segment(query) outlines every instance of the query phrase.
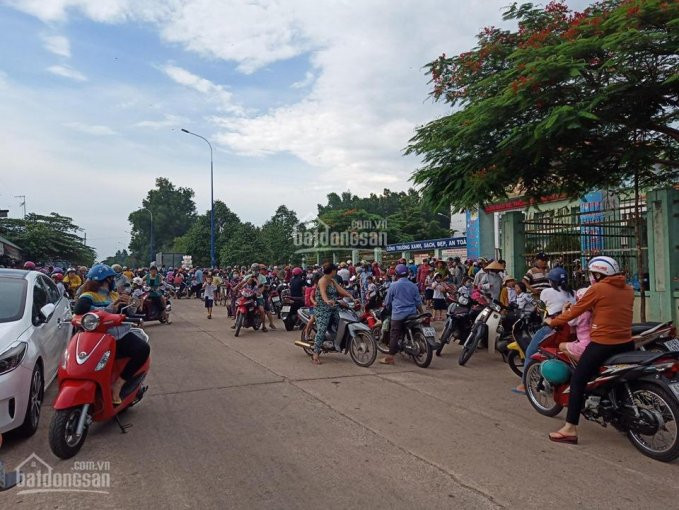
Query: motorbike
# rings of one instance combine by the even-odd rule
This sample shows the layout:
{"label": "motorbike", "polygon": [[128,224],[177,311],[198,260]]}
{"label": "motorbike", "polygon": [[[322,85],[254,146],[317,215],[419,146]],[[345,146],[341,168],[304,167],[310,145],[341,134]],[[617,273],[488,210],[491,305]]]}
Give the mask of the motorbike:
{"label": "motorbike", "polygon": [[[679,351],[665,352],[632,351],[615,355],[606,360],[596,376],[587,384],[582,416],[587,420],[596,422],[605,427],[609,424],[627,435],[628,440],[644,455],[659,461],[669,462],[679,457]],[[570,379],[560,384],[551,383],[544,378],[541,371],[541,364],[546,361],[556,359],[567,365],[571,376],[575,365],[568,355],[558,350],[558,334],[552,334],[545,339],[526,367],[526,394],[531,405],[540,414],[550,417],[556,416],[569,403]]]}
{"label": "motorbike", "polygon": [[298,314],[298,310],[304,306],[304,297],[299,297],[291,296],[288,294],[283,296],[283,305],[281,309],[280,318],[283,321],[286,331],[292,331],[296,328],[300,329],[304,327],[304,324],[301,320]]}
{"label": "motorbike", "polygon": [[[83,446],[92,422],[104,422],[114,418],[124,434],[130,425],[122,425],[118,415],[139,403],[148,388],[142,384],[150,369],[150,357],[137,372],[134,378],[123,386],[120,394],[122,401],[119,405],[113,406],[111,386],[118,378],[129,358],[116,359],[116,340],[108,329],[126,324],[138,326],[144,322],[139,318],[98,310],[73,317],[72,324],[77,330],[67,347],[58,370],[59,389],[53,406],[55,410],[49,428],[49,444],[54,454],[64,460],[75,456]],[[150,338],[140,327],[133,327],[129,330],[148,343]]]}
{"label": "motorbike", "polygon": [[[321,349],[324,354],[335,352],[348,353],[356,365],[363,367],[370,367],[374,362],[377,355],[377,349],[375,340],[368,326],[361,322],[356,312],[360,307],[360,303],[347,298],[336,301],[339,308],[338,319],[330,322]],[[300,347],[311,357],[314,353],[314,335],[310,335],[311,339],[305,337],[303,328],[300,340],[295,341],[295,345]],[[312,318],[309,308],[301,308],[296,312],[301,322],[306,326]],[[311,327],[312,331],[315,331],[315,327]]]}
{"label": "motorbike", "polygon": [[234,336],[238,337],[242,328],[252,328],[257,331],[261,326],[262,322],[260,312],[256,300],[256,295],[255,291],[247,288],[243,288],[240,293],[240,297],[236,301],[236,310],[235,329]]}
{"label": "motorbike", "polygon": [[504,328],[502,324],[502,311],[508,309],[496,300],[494,300],[487,305],[478,315],[463,345],[463,349],[460,353],[458,361],[459,365],[464,366],[468,361],[481,343],[486,341],[489,353],[495,353],[497,342],[501,339],[504,333]]}
{"label": "motorbike", "polygon": [[[663,352],[679,351],[679,340],[675,338],[676,333],[672,321],[662,323],[649,323],[633,324],[632,332],[636,350],[644,351]],[[507,345],[508,352],[507,361],[512,371],[522,378],[525,359],[525,352],[533,336],[542,323],[542,318],[534,314],[528,317],[523,318],[514,325],[512,335],[515,341]]]}
{"label": "motorbike", "polygon": [[458,293],[457,297],[448,307],[446,320],[444,324],[444,328],[439,339],[439,346],[436,351],[436,355],[440,356],[444,347],[454,339],[460,339],[467,338],[476,318],[483,308],[483,305],[481,305],[466,295]]}
{"label": "motorbike", "polygon": [[145,322],[158,321],[167,324],[171,323],[170,313],[172,309],[171,301],[164,286],[158,290],[165,298],[165,306],[163,310],[161,299],[150,297],[150,287],[144,285],[143,293],[136,297],[131,297],[131,307],[137,314],[141,316]]}
{"label": "motorbike", "polygon": [[[407,318],[404,324],[405,335],[399,341],[397,349],[400,353],[411,356],[415,364],[422,368],[427,368],[431,363],[433,356],[433,352],[440,347],[439,343],[436,339],[436,333],[435,328],[430,326],[431,313],[424,313],[419,315],[414,315]],[[390,329],[391,321],[390,317],[386,314],[391,312],[383,311],[383,321],[379,346],[379,350],[384,353],[389,353]]]}
{"label": "motorbike", "polygon": [[274,314],[281,320],[281,312],[283,304],[281,297],[282,292],[287,288],[287,284],[280,284],[272,287],[269,294]]}

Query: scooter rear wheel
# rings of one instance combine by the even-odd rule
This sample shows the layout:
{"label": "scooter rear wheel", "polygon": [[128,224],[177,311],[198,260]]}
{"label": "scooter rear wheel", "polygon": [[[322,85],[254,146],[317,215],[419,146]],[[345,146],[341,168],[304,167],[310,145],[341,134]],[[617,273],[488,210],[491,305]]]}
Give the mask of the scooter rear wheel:
{"label": "scooter rear wheel", "polygon": [[49,432],[49,443],[52,451],[58,458],[65,459],[71,458],[77,454],[83,445],[87,436],[88,430],[86,425],[81,436],[76,436],[75,433],[77,426],[83,407],[78,406],[65,409],[56,410],[51,420]]}

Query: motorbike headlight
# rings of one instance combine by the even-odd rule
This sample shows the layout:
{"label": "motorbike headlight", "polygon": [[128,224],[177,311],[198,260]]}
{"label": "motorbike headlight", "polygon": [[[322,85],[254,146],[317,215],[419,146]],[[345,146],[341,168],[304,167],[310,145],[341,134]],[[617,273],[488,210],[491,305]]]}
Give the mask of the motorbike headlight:
{"label": "motorbike headlight", "polygon": [[100,320],[96,314],[92,313],[86,313],[81,320],[81,326],[87,331],[93,331],[99,326]]}
{"label": "motorbike headlight", "polygon": [[499,304],[495,303],[490,303],[490,305],[489,305],[492,310],[499,313],[502,311],[502,307]]}
{"label": "motorbike headlight", "polygon": [[0,355],[0,374],[4,374],[13,370],[20,365],[27,350],[27,342],[19,342],[19,343],[11,347],[1,354]]}
{"label": "motorbike headlight", "polygon": [[106,351],[102,356],[100,360],[95,368],[95,371],[99,371],[103,369],[106,365],[109,359],[110,355],[110,351]]}
{"label": "motorbike headlight", "polygon": [[463,306],[464,306],[468,305],[469,301],[469,299],[465,296],[460,296],[458,299],[458,303]]}

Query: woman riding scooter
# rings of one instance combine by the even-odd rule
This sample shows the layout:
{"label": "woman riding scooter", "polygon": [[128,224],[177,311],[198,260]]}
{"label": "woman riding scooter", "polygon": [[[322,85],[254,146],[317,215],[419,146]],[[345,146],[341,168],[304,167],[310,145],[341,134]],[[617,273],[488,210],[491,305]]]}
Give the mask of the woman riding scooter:
{"label": "woman riding scooter", "polygon": [[[96,264],[87,274],[88,279],[83,288],[74,310],[75,315],[81,315],[94,310],[101,309],[113,313],[119,313],[119,309],[129,301],[129,296],[119,296],[115,289],[115,271],[105,264]],[[116,358],[130,358],[122,372],[120,377],[112,386],[113,405],[120,403],[120,392],[125,383],[132,379],[134,375],[145,362],[150,353],[149,344],[130,331],[130,326],[117,326],[114,331],[109,331],[116,339]]]}

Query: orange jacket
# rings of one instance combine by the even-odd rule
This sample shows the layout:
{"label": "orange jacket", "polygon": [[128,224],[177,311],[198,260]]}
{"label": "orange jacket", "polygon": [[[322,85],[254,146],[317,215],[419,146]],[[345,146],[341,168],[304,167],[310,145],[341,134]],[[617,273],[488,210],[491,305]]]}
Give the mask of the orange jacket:
{"label": "orange jacket", "polygon": [[563,326],[569,321],[587,311],[592,310],[592,321],[591,340],[596,343],[612,345],[625,343],[631,341],[631,329],[633,318],[634,289],[626,283],[624,275],[615,275],[607,278],[593,285],[575,305],[551,321],[553,327]]}

